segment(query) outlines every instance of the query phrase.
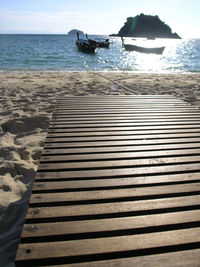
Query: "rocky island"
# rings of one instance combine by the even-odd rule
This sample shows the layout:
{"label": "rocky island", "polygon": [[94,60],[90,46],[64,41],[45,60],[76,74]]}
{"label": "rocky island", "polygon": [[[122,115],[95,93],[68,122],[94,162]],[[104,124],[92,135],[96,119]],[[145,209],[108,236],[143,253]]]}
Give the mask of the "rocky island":
{"label": "rocky island", "polygon": [[160,19],[157,15],[155,16],[141,14],[134,17],[128,17],[123,27],[119,30],[118,34],[112,34],[111,36],[135,37],[143,37],[151,39],[160,38],[170,38],[181,39],[181,37],[176,33],[172,33],[172,31],[170,27],[162,21]]}
{"label": "rocky island", "polygon": [[84,32],[76,29],[73,29],[69,31],[68,34],[69,35],[76,35],[78,31],[79,35],[84,35]]}

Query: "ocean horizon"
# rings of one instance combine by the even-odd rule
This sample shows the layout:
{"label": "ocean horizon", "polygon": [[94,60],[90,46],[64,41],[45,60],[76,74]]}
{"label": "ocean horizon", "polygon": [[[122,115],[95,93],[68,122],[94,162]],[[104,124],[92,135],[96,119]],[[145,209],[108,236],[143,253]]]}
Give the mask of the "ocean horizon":
{"label": "ocean horizon", "polygon": [[187,73],[189,72],[196,73],[200,72],[200,39],[162,39],[148,40],[144,38],[125,38],[125,43],[139,45],[145,47],[153,47],[166,46],[163,55],[147,54],[125,51],[121,42],[121,38],[117,37],[110,37],[106,35],[89,35],[89,38],[97,40],[106,38],[110,38],[110,48],[99,48],[95,54],[86,54],[78,50],[75,44],[76,38],[75,34],[71,36],[63,34],[0,34],[0,72],[4,72],[17,71],[21,72],[26,71],[121,71],[149,73]]}

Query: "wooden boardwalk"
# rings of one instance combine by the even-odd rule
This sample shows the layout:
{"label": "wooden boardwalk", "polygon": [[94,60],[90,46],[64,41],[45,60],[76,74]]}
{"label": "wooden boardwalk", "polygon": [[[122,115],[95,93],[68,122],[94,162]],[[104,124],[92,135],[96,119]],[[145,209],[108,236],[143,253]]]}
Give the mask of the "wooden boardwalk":
{"label": "wooden boardwalk", "polygon": [[16,266],[65,266],[80,267],[107,266],[111,267],[118,266],[200,266],[200,114],[199,110],[172,96],[155,96],[116,96],[68,97],[59,101],[52,118],[42,157],[33,188],[30,204],[16,257]]}

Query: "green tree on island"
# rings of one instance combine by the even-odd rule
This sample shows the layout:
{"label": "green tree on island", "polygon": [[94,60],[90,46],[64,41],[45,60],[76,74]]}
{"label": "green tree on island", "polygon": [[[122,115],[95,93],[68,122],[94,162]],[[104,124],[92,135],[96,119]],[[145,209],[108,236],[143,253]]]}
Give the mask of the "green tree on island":
{"label": "green tree on island", "polygon": [[172,31],[170,27],[162,21],[160,19],[157,15],[155,16],[141,14],[134,17],[128,17],[127,20],[124,25],[115,36],[137,37],[158,38],[175,38],[180,39],[180,36],[176,33],[172,33]]}

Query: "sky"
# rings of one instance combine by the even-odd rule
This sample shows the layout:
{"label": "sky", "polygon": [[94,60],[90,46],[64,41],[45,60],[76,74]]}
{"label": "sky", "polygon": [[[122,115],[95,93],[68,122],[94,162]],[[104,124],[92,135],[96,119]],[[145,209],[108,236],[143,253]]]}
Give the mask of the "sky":
{"label": "sky", "polygon": [[158,15],[161,20],[170,26],[173,32],[177,32],[182,38],[200,38],[200,0],[119,0],[46,0],[0,0],[0,33],[16,33],[65,34],[72,29],[77,29],[89,34],[108,34],[117,33],[126,21],[126,17],[133,17],[142,13],[148,15]]}

